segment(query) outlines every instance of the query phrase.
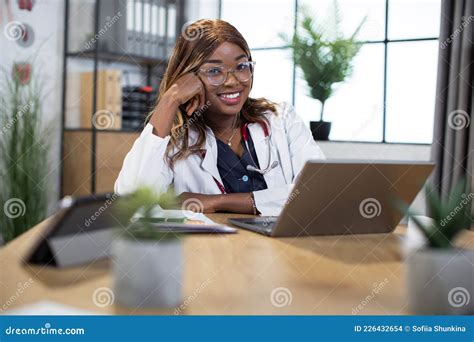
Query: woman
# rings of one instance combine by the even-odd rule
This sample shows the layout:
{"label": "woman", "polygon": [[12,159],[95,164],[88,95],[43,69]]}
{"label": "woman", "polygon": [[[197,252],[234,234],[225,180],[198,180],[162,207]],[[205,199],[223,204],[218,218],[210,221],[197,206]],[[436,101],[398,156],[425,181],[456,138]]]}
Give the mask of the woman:
{"label": "woman", "polygon": [[[160,86],[160,94],[155,108],[149,117],[147,125],[127,155],[115,186],[116,193],[121,194],[131,192],[139,186],[150,186],[162,192],[172,185],[184,203],[205,212],[223,211],[254,214],[277,215],[287,200],[295,180],[307,160],[325,157],[312,138],[311,133],[290,105],[283,103],[278,105],[262,98],[254,99],[249,97],[252,86],[254,65],[248,45],[240,33],[230,24],[221,20],[199,20],[190,25],[178,39]],[[275,82],[278,82],[278,70],[275,70]]]}

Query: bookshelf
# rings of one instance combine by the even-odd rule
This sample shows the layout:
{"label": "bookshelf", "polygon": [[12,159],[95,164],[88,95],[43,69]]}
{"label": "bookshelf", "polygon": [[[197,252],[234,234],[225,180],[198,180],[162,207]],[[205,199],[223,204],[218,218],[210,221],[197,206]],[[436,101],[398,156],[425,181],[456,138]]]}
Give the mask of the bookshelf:
{"label": "bookshelf", "polygon": [[[99,60],[114,62],[135,64],[139,64],[145,67],[153,67],[162,64],[166,63],[166,60],[162,60],[131,54],[122,55],[117,53],[104,51],[98,51],[97,54]],[[91,51],[80,51],[78,52],[67,52],[65,57],[76,58],[95,59],[95,52]]]}
{"label": "bookshelf", "polygon": [[[64,44],[61,111],[61,165],[60,192],[62,196],[70,195],[77,196],[113,191],[113,184],[120,170],[124,157],[139,134],[140,129],[127,129],[119,127],[112,129],[101,129],[92,124],[84,128],[82,116],[79,125],[68,124],[70,109],[68,103],[69,98],[85,97],[82,87],[77,93],[73,93],[69,86],[73,72],[73,65],[85,64],[90,68],[91,78],[90,96],[91,118],[100,110],[101,96],[98,92],[101,87],[100,82],[103,66],[113,65],[114,70],[133,68],[144,76],[145,82],[140,86],[150,86],[154,89],[158,89],[160,79],[166,67],[169,55],[184,22],[184,0],[66,0],[64,10]],[[92,18],[88,32],[86,24],[75,25],[73,20],[79,16],[82,21]],[[84,8],[90,8],[90,16],[83,16]],[[80,33],[80,39],[76,39],[78,30],[86,30]],[[71,34],[74,28],[76,37]]]}

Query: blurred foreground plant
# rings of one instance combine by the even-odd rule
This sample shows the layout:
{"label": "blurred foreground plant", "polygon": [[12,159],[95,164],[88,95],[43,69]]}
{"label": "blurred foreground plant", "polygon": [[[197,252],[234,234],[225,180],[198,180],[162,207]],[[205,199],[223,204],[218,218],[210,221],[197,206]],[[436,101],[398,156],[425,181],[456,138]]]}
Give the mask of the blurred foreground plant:
{"label": "blurred foreground plant", "polygon": [[400,210],[408,215],[422,232],[427,239],[429,247],[436,248],[450,248],[454,239],[465,229],[469,228],[474,218],[471,212],[472,208],[472,200],[474,196],[472,192],[468,194],[465,193],[466,185],[465,179],[462,179],[453,187],[447,198],[443,198],[431,184],[427,184],[426,189],[426,195],[428,203],[428,211],[432,220],[430,223],[426,223],[419,219],[419,215],[411,212],[406,204],[398,204]]}
{"label": "blurred foreground plant", "polygon": [[[173,190],[171,189],[163,193],[156,193],[151,189],[147,187],[142,187],[129,194],[120,197],[114,205],[114,211],[122,226],[122,236],[130,238],[160,240],[163,238],[173,238],[178,236],[175,234],[160,232],[153,228],[152,220],[154,208],[158,206],[164,209],[176,207],[178,202]],[[141,214],[139,220],[131,223],[131,219],[137,211]]]}

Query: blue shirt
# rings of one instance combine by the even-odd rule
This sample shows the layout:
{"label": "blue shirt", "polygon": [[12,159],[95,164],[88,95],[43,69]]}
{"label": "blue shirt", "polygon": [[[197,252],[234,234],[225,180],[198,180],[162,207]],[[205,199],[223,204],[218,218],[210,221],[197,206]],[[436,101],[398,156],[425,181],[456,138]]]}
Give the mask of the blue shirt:
{"label": "blue shirt", "polygon": [[[244,193],[267,189],[267,185],[263,176],[258,172],[246,170],[247,165],[251,165],[260,168],[252,139],[247,128],[248,136],[248,143],[250,151],[248,151],[242,138],[240,143],[241,143],[244,150],[242,157],[240,157],[225,143],[217,139],[218,154],[217,163],[218,170],[222,180],[225,189],[227,193]],[[256,164],[255,166],[252,157]]]}

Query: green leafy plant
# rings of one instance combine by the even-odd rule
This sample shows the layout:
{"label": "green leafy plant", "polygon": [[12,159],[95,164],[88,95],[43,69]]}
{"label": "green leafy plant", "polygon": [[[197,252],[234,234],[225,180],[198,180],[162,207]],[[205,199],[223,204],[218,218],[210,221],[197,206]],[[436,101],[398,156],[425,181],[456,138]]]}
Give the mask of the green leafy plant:
{"label": "green leafy plant", "polygon": [[[175,194],[171,189],[167,192],[158,194],[148,187],[140,187],[132,193],[120,197],[114,204],[114,212],[117,216],[122,227],[121,235],[127,238],[142,240],[160,240],[164,238],[175,238],[180,236],[174,233],[166,233],[160,232],[153,228],[152,221],[153,208],[157,205],[164,209],[175,208],[178,202]],[[136,212],[141,212],[141,220],[131,223],[131,219]]]}
{"label": "green leafy plant", "polygon": [[406,204],[399,204],[398,207],[412,219],[416,225],[424,234],[431,248],[447,248],[452,246],[452,242],[459,233],[470,227],[474,218],[471,213],[473,193],[465,194],[466,185],[466,181],[463,179],[454,186],[446,199],[442,198],[431,184],[426,185],[426,193],[429,214],[432,219],[431,223],[422,222],[419,218],[417,214],[411,212]]}
{"label": "green leafy plant", "polygon": [[0,193],[0,210],[4,210],[0,216],[0,230],[5,242],[8,242],[43,220],[47,214],[48,193],[49,189],[48,178],[50,171],[50,165],[48,156],[50,145],[50,129],[46,128],[51,125],[42,125],[42,101],[44,96],[42,92],[42,86],[37,77],[25,78],[14,70],[12,75],[3,69],[0,82],[0,176],[1,180]]}
{"label": "green leafy plant", "polygon": [[316,24],[307,7],[303,6],[299,7],[298,27],[291,40],[284,35],[280,35],[292,49],[295,62],[302,70],[306,81],[310,89],[310,96],[315,99],[321,101],[321,121],[323,121],[324,105],[327,99],[330,98],[334,90],[333,86],[335,83],[342,82],[352,74],[352,60],[358,53],[362,45],[361,43],[356,41],[356,37],[367,18],[363,19],[354,32],[349,38],[344,38],[341,32],[340,27],[342,20],[339,8],[337,1],[334,1],[334,26],[332,31],[332,37],[330,37],[329,29],[325,29],[320,25]]}

